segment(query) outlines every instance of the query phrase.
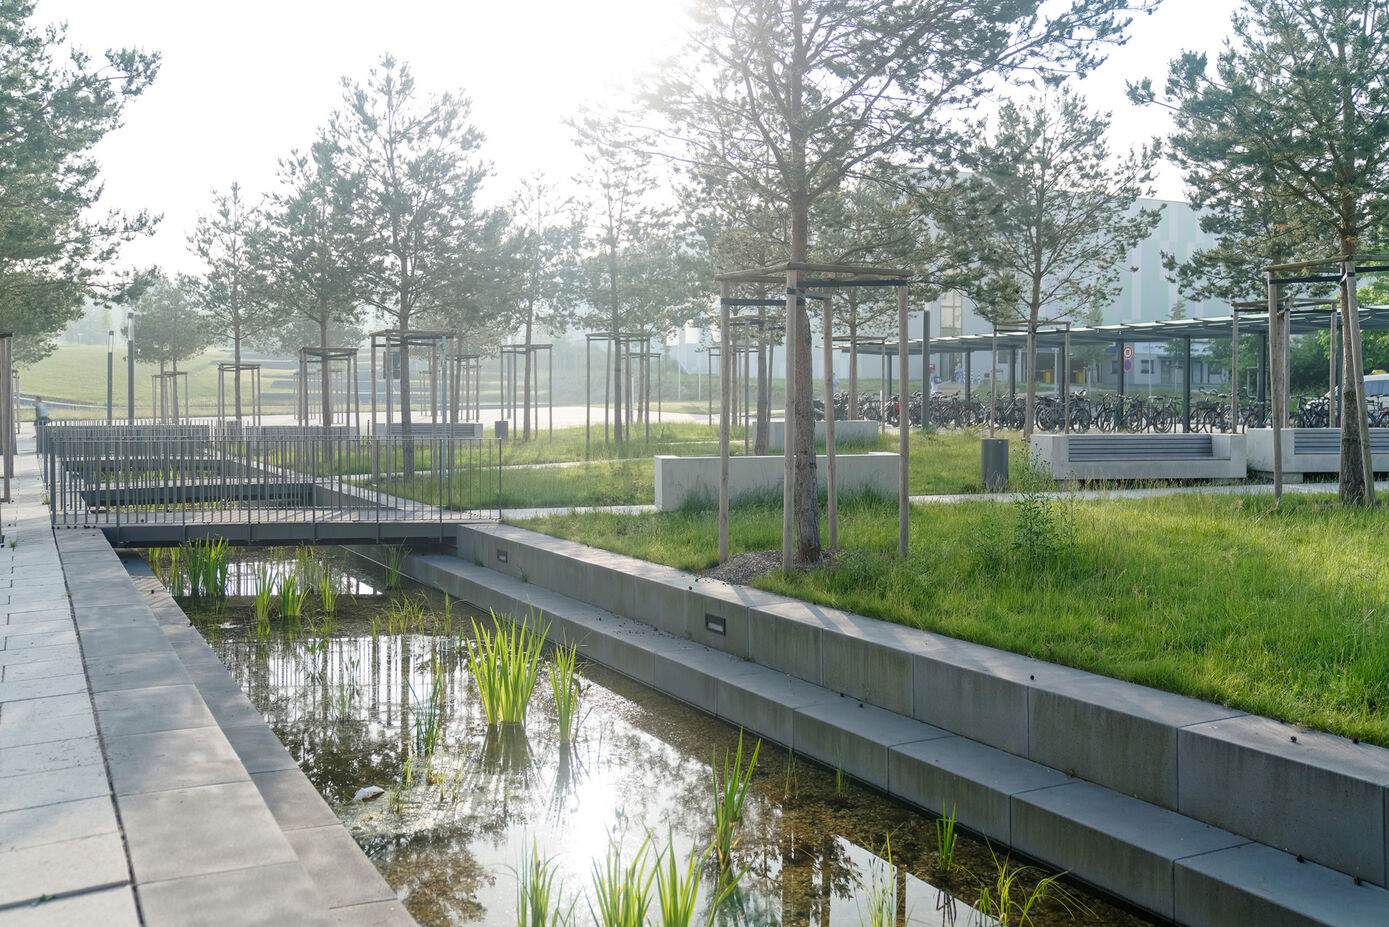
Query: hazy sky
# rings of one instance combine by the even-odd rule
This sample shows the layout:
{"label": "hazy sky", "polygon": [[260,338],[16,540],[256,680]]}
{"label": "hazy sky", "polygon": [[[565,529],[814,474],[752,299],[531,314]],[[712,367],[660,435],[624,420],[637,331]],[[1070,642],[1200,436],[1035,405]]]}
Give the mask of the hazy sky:
{"label": "hazy sky", "polygon": [[[421,90],[463,90],[472,98],[474,122],[487,134],[486,155],[497,167],[490,198],[501,202],[520,177],[539,170],[564,181],[579,167],[563,120],[586,101],[597,100],[672,50],[678,42],[684,0],[529,0],[525,2],[398,0],[244,0],[236,4],[178,0],[39,0],[36,18],[41,22],[67,20],[71,40],[93,54],[110,47],[136,46],[163,54],[161,73],[152,88],[128,108],[125,125],[102,142],[96,154],[104,167],[105,205],[129,209],[146,208],[165,217],[156,236],[129,246],[124,257],[133,264],[158,263],[172,269],[197,270],[185,244],[199,211],[208,211],[212,190],[239,181],[252,198],[274,188],[277,159],[308,144],[341,98],[340,77],[362,78],[385,51],[411,63]],[[1123,82],[1150,75],[1160,85],[1168,60],[1184,48],[1215,51],[1226,34],[1235,0],[1168,0],[1156,15],[1135,20],[1130,45],[1116,51],[1103,70],[1079,85],[1094,103],[1114,112],[1116,140],[1125,147],[1165,130],[1167,120],[1156,110],[1135,111],[1123,98]],[[1166,199],[1182,197],[1180,179],[1168,169],[1157,193]]]}

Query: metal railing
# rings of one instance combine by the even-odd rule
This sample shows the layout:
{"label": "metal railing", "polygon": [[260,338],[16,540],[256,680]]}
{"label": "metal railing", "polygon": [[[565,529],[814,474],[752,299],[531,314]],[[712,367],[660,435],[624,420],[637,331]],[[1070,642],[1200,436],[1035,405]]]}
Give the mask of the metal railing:
{"label": "metal railing", "polygon": [[426,435],[415,437],[365,437],[320,429],[281,434],[231,434],[201,425],[116,426],[54,423],[47,428],[44,464],[54,526],[98,527],[158,523],[190,525],[259,524],[270,522],[490,522],[500,519],[501,449],[495,440]]}

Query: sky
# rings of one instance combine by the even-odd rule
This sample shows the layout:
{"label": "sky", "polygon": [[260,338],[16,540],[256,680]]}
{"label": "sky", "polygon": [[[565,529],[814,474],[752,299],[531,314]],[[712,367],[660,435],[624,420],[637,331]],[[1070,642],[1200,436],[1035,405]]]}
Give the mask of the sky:
{"label": "sky", "polygon": [[[199,265],[186,246],[199,212],[209,212],[213,189],[224,190],[235,180],[253,199],[275,188],[278,159],[308,146],[342,98],[342,77],[361,80],[385,52],[410,63],[421,91],[463,91],[473,100],[473,120],[488,136],[484,150],[497,172],[487,187],[492,201],[502,203],[521,178],[541,171],[556,183],[569,180],[581,166],[564,121],[584,104],[619,95],[635,74],[653,66],[679,45],[685,0],[526,0],[525,4],[492,0],[389,0],[243,0],[237,4],[174,0],[38,0],[36,22],[67,22],[70,41],[95,55],[110,47],[137,47],[162,54],[161,71],[153,86],[128,106],[123,126],[101,142],[94,155],[103,166],[103,207],[150,211],[163,217],[156,235],[126,247],[124,262],[196,273]],[[1133,108],[1123,96],[1125,82],[1150,76],[1160,87],[1168,61],[1184,49],[1215,52],[1227,33],[1235,0],[1167,0],[1155,15],[1136,18],[1128,46],[1115,50],[1106,66],[1078,86],[1093,104],[1112,113],[1115,148],[1145,143],[1168,125],[1161,111]],[[1159,198],[1183,199],[1181,178],[1170,167],[1159,175]]]}

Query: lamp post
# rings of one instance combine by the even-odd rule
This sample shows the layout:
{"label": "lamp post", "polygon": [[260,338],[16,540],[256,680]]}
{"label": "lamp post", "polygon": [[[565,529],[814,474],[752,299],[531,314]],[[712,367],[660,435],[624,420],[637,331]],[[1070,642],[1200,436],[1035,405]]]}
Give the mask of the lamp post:
{"label": "lamp post", "polygon": [[113,418],[113,358],[115,334],[114,329],[108,329],[107,401],[107,421],[108,425],[112,424]]}
{"label": "lamp post", "polygon": [[128,424],[133,426],[135,417],[135,351],[134,328],[136,312],[130,309],[127,314],[127,337],[128,411]]}

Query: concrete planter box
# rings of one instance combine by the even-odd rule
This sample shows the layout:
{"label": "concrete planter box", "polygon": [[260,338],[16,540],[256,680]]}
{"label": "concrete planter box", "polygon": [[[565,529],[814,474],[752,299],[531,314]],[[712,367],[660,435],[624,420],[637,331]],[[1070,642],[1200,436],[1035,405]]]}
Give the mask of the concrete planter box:
{"label": "concrete planter box", "polygon": [[[718,500],[719,457],[691,457],[655,456],[655,505],[659,511],[674,511],[693,500]],[[875,452],[867,454],[836,454],[836,484],[839,494],[870,489],[893,497],[897,494],[900,457],[895,453]],[[732,456],[729,462],[729,499],[750,494],[780,492],[784,472],[784,457],[769,456]],[[820,454],[817,458],[817,486],[823,489],[826,484],[826,457]]]}
{"label": "concrete planter box", "polygon": [[1202,479],[1223,480],[1242,479],[1247,476],[1245,435],[1217,434],[1033,434],[1029,453],[1035,466],[1058,480]]}
{"label": "concrete planter box", "polygon": [[[880,423],[869,420],[846,420],[835,422],[835,435],[836,449],[843,445],[870,444],[875,443],[880,432]],[[770,421],[769,446],[771,450],[784,450],[785,423],[783,419]],[[818,420],[815,424],[814,439],[817,445],[823,445],[826,440],[826,423]]]}
{"label": "concrete planter box", "polygon": [[[1340,428],[1292,428],[1282,430],[1282,469],[1285,482],[1301,482],[1305,474],[1338,474],[1340,470]],[[1246,431],[1248,463],[1250,469],[1262,475],[1271,475],[1274,470],[1273,433],[1271,428],[1251,428]],[[1373,470],[1377,472],[1389,471],[1389,428],[1369,428]]]}

